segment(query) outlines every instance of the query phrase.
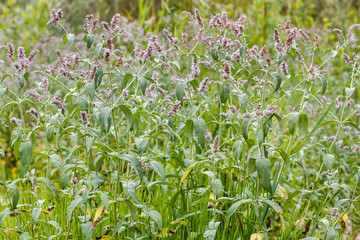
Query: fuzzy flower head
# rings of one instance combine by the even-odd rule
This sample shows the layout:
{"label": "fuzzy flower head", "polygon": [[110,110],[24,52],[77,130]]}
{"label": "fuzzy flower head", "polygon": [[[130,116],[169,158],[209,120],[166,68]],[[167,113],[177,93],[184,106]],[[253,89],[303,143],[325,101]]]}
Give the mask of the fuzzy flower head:
{"label": "fuzzy flower head", "polygon": [[54,25],[58,25],[60,20],[64,19],[63,18],[63,13],[62,9],[52,9],[50,13],[51,14],[51,18],[48,22],[47,24],[50,25],[50,24]]}

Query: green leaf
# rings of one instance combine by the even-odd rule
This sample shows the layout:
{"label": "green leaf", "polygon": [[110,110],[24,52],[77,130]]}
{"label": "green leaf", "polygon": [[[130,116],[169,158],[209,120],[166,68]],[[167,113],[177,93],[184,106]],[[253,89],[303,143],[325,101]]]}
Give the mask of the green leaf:
{"label": "green leaf", "polygon": [[90,47],[91,49],[92,44],[94,40],[94,36],[92,35],[87,35],[86,39],[87,45],[88,50]]}
{"label": "green leaf", "polygon": [[143,172],[141,164],[138,158],[136,158],[136,157],[129,154],[123,154],[118,157],[121,159],[123,159],[130,162],[132,165],[137,174],[138,174],[141,180],[143,177]]}
{"label": "green leaf", "polygon": [[177,100],[182,101],[183,98],[185,93],[184,92],[186,85],[186,81],[185,81],[178,83],[175,90]]}
{"label": "green leaf", "polygon": [[110,202],[108,197],[107,192],[101,192],[100,196],[101,200],[101,204],[104,205],[105,209],[109,209],[109,204]]}
{"label": "green leaf", "polygon": [[149,138],[135,138],[135,143],[136,147],[138,150],[140,155],[144,153],[149,142]]}
{"label": "green leaf", "polygon": [[3,98],[6,93],[8,89],[8,88],[1,85],[0,86],[0,98]]}
{"label": "green leaf", "polygon": [[199,119],[194,121],[194,126],[195,132],[198,142],[203,149],[205,148],[206,138],[205,140],[206,126],[206,122],[201,118]]}
{"label": "green leaf", "polygon": [[229,220],[231,216],[235,213],[240,206],[241,205],[247,203],[249,203],[253,201],[252,199],[245,199],[238,201],[231,205],[231,206],[228,211],[227,218],[226,216],[227,220]]}
{"label": "green leaf", "polygon": [[215,179],[213,180],[212,181],[212,188],[214,193],[218,198],[221,194],[222,190],[222,187],[223,189],[222,184],[220,179]]}
{"label": "green leaf", "polygon": [[0,157],[3,158],[5,157],[5,153],[4,150],[0,149]]}
{"label": "green leaf", "polygon": [[245,118],[243,122],[242,121],[241,130],[242,134],[245,140],[248,140],[248,132],[250,124],[252,120],[252,118]]}
{"label": "green leaf", "polygon": [[67,35],[65,34],[63,34],[62,38],[64,46],[67,42]]}
{"label": "green leaf", "polygon": [[279,204],[273,201],[265,199],[266,200],[261,200],[270,206],[278,213],[282,214],[283,212],[283,211]]}
{"label": "green leaf", "polygon": [[67,39],[67,43],[70,45],[68,46],[72,46],[74,44],[75,36],[74,34],[70,33],[66,35]]}
{"label": "green leaf", "polygon": [[288,118],[289,119],[288,128],[291,135],[294,135],[296,128],[299,118],[299,113],[295,112],[291,112],[293,113],[289,113]]}
{"label": "green leaf", "polygon": [[50,125],[52,126],[47,127],[46,132],[46,138],[48,142],[51,142],[54,130],[54,126]]}
{"label": "green leaf", "polygon": [[20,89],[24,87],[25,81],[24,75],[22,73],[18,75],[16,75],[18,78],[20,86]]}
{"label": "green leaf", "polygon": [[28,142],[21,142],[19,146],[20,162],[20,176],[23,178],[31,162],[32,158],[33,149],[32,144],[29,140]]}
{"label": "green leaf", "polygon": [[345,88],[346,97],[350,98],[354,92],[356,88],[354,87],[350,87],[352,88]]}
{"label": "green leaf", "polygon": [[240,94],[238,97],[239,101],[241,105],[242,110],[245,111],[246,111],[247,105],[247,97],[246,93],[242,93],[244,94]]}
{"label": "green leaf", "polygon": [[19,240],[31,240],[31,235],[27,232],[22,232],[19,236]]}
{"label": "green leaf", "polygon": [[81,226],[81,230],[84,238],[82,239],[86,240],[90,240],[92,239],[93,231],[91,231],[92,223],[90,222],[86,222],[88,223],[82,223]]}
{"label": "green leaf", "polygon": [[229,86],[225,84],[224,83],[220,91],[220,99],[221,103],[226,103],[227,99],[228,100],[230,93],[230,86]]}
{"label": "green leaf", "polygon": [[162,217],[158,211],[154,210],[150,211],[146,211],[146,215],[156,222],[157,225],[159,229],[162,229]]}
{"label": "green leaf", "polygon": [[35,208],[32,210],[32,214],[31,214],[33,222],[36,224],[38,223],[38,220],[40,215],[42,211],[42,209],[40,208]]}
{"label": "green leaf", "polygon": [[143,96],[145,94],[148,82],[146,78],[142,77],[140,77],[139,80],[140,85]]}
{"label": "green leaf", "polygon": [[264,142],[264,134],[262,129],[257,129],[254,134],[259,146]]}
{"label": "green leaf", "polygon": [[300,115],[298,123],[299,130],[302,136],[306,136],[308,132],[308,119],[307,114],[300,114]]}
{"label": "green leaf", "polygon": [[276,81],[276,88],[275,86],[274,92],[278,91],[280,88],[282,81],[282,79],[279,73],[276,72],[272,72],[271,75]]}
{"label": "green leaf", "polygon": [[18,201],[20,196],[20,193],[18,187],[14,184],[11,183],[11,184],[6,185],[6,187],[11,189],[13,193],[12,196],[12,208],[15,209],[17,208]]}
{"label": "green leaf", "polygon": [[123,105],[122,104],[117,106],[118,107],[122,110],[125,115],[127,123],[127,130],[128,132],[131,128],[133,124],[134,120],[134,119],[133,115],[131,111],[128,107],[129,106]]}
{"label": "green leaf", "polygon": [[265,190],[270,192],[271,190],[271,167],[270,160],[266,158],[260,158],[256,160],[256,165],[258,176],[260,180],[260,184],[263,188]]}
{"label": "green leaf", "polygon": [[329,227],[327,230],[326,236],[326,240],[333,240],[338,239],[338,234],[336,230],[332,227]]}
{"label": "green leaf", "polygon": [[102,80],[103,74],[103,70],[102,68],[98,68],[96,71],[95,76],[95,89],[97,89],[100,85]]}
{"label": "green leaf", "polygon": [[314,237],[307,237],[305,238],[300,239],[302,240],[320,240],[318,238]]}
{"label": "green leaf", "polygon": [[92,83],[86,83],[86,89],[91,101],[93,101],[93,100],[95,96],[95,85]]}
{"label": "green leaf", "polygon": [[336,99],[335,97],[330,105],[329,103],[329,105],[321,117],[312,130],[307,136],[300,146],[298,148],[295,153],[292,157],[292,160],[296,158],[297,155],[301,150],[307,143],[310,139],[321,124],[324,119],[330,110]]}
{"label": "green leaf", "polygon": [[324,165],[327,170],[331,170],[332,168],[333,163],[335,160],[335,156],[332,154],[322,154],[322,158]]}
{"label": "green leaf", "polygon": [[240,158],[242,151],[243,145],[243,141],[241,140],[237,140],[234,144],[232,148],[233,154],[234,152],[234,157],[236,161],[240,160]]}
{"label": "green leaf", "polygon": [[7,215],[12,212],[10,208],[5,208],[0,214],[0,227],[2,227],[4,221]]}
{"label": "green leaf", "polygon": [[165,183],[166,180],[166,172],[163,166],[158,162],[154,160],[152,161],[150,161],[150,163],[154,170],[161,178]]}
{"label": "green leaf", "polygon": [[322,85],[322,89],[320,93],[322,95],[326,92],[327,86],[327,80],[323,75],[319,75],[319,77],[321,81]]}
{"label": "green leaf", "polygon": [[101,43],[97,43],[95,49],[95,54],[99,59],[100,57],[100,55],[103,45],[102,41]]}
{"label": "green leaf", "polygon": [[83,200],[82,197],[77,196],[69,205],[67,209],[67,216],[68,220],[70,220],[72,213],[75,209],[82,201]]}
{"label": "green leaf", "polygon": [[109,126],[108,122],[109,123],[110,114],[112,109],[108,107],[106,107],[102,109],[99,115],[99,119],[101,130],[102,132],[106,132],[110,126]]}
{"label": "green leaf", "polygon": [[279,66],[284,59],[285,59],[286,55],[286,53],[282,52],[280,52],[278,56],[277,61],[277,62]]}
{"label": "green leaf", "polygon": [[188,137],[190,141],[192,141],[194,128],[194,123],[192,119],[188,119],[185,124],[185,133],[187,137]]}
{"label": "green leaf", "polygon": [[55,196],[56,200],[59,201],[59,195],[58,190],[54,184],[48,179],[43,177],[39,177],[37,178],[36,179],[36,180],[44,183],[52,192]]}

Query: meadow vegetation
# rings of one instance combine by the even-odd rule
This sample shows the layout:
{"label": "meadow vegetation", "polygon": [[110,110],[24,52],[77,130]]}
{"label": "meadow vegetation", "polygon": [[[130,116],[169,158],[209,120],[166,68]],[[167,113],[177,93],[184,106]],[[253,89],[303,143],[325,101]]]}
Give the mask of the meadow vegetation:
{"label": "meadow vegetation", "polygon": [[47,22],[38,22],[38,28],[49,28],[40,37],[28,42],[25,49],[11,34],[15,30],[2,25],[7,42],[0,42],[1,163],[0,168],[0,239],[188,239],[300,239],[311,240],[360,239],[359,193],[360,113],[358,82],[360,75],[357,34],[359,25],[352,21],[345,28],[305,27],[289,20],[275,23],[256,21],[244,13],[210,12],[195,8],[191,11],[173,11],[168,20],[169,24],[152,26],[141,13],[135,22],[120,14],[115,14],[106,22],[91,14],[86,16],[80,33],[79,26],[69,28],[62,9],[51,9]]}

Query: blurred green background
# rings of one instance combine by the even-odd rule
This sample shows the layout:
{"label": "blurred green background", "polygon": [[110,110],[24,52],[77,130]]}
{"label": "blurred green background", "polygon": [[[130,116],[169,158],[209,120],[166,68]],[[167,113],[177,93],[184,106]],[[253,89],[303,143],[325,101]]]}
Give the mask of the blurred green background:
{"label": "blurred green background", "polygon": [[73,32],[78,33],[82,31],[83,20],[87,14],[91,13],[101,20],[110,20],[114,13],[119,13],[131,21],[136,21],[137,26],[144,27],[145,31],[157,31],[165,27],[176,27],[180,32],[185,22],[169,21],[181,17],[178,13],[184,10],[191,11],[195,7],[200,9],[205,18],[224,10],[228,12],[229,17],[238,17],[244,13],[248,15],[250,25],[257,27],[255,32],[257,40],[261,39],[265,41],[272,35],[273,27],[289,19],[293,24],[308,28],[346,28],[351,24],[358,21],[358,16],[360,5],[360,1],[354,0],[290,0],[286,1],[266,0],[239,0],[235,1],[227,0],[126,0],[12,0],[6,1],[2,0],[0,4],[0,24],[1,34],[0,39],[3,43],[11,39],[17,39],[17,45],[23,45],[27,47],[33,47],[37,41],[44,41],[50,36],[61,34],[56,28],[46,26],[51,8],[62,8],[67,22],[67,27]]}

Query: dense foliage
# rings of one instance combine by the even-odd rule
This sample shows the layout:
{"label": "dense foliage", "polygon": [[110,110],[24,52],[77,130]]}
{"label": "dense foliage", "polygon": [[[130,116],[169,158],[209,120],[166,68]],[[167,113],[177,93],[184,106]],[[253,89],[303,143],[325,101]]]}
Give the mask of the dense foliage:
{"label": "dense foliage", "polygon": [[[1,180],[2,195],[0,221],[2,239],[154,239],[350,239],[355,237],[359,224],[359,167],[357,163],[360,148],[358,144],[360,108],[358,104],[359,58],[357,54],[356,23],[344,33],[335,28],[336,40],[328,50],[325,34],[321,37],[312,30],[302,29],[288,21],[274,29],[271,44],[257,46],[250,35],[246,14],[232,21],[225,11],[206,20],[196,8],[194,13],[184,12],[186,23],[183,33],[167,28],[157,34],[146,33],[116,13],[109,22],[102,22],[88,14],[83,27],[85,34],[70,34],[65,27],[62,10],[53,9],[48,24],[59,28],[64,34],[60,43],[55,38],[32,52],[10,42],[1,47],[1,119],[10,132],[7,142],[13,149],[18,168],[11,172],[2,165]],[[9,152],[4,148],[0,153],[5,157]]]}

